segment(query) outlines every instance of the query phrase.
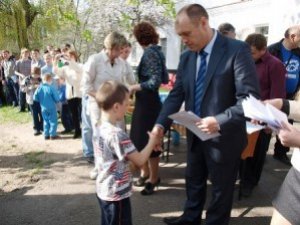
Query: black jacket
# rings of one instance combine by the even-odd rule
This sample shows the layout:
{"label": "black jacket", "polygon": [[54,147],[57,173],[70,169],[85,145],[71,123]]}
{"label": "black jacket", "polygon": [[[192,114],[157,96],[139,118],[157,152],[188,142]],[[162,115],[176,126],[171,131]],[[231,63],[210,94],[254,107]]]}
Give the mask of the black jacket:
{"label": "black jacket", "polygon": [[[281,50],[282,43],[284,39],[283,39],[278,42],[270,45],[269,47],[268,45],[268,50],[272,55],[276,57],[282,61],[282,57]],[[300,57],[300,49],[299,47],[295,49],[292,49],[292,53],[297,56]]]}

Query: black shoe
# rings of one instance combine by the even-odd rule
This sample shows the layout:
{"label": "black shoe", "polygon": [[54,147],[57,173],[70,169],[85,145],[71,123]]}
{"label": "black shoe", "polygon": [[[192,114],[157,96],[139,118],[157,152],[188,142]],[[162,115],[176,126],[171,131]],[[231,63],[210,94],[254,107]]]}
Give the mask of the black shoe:
{"label": "black shoe", "polygon": [[35,131],[34,134],[34,136],[37,136],[41,134],[41,132],[39,131]]}
{"label": "black shoe", "polygon": [[93,164],[94,164],[94,157],[92,156],[88,157],[85,157],[85,159],[88,163]]}
{"label": "black shoe", "polygon": [[56,135],[57,136],[50,136],[50,140],[55,140],[60,139],[60,136]]}
{"label": "black shoe", "polygon": [[158,179],[154,184],[150,182],[148,182],[145,184],[145,188],[140,192],[142,195],[152,195],[154,192],[155,187],[157,187],[157,189],[160,183],[160,178],[158,178]]}
{"label": "black shoe", "polygon": [[150,177],[149,176],[143,177],[141,175],[138,179],[138,180],[135,181],[134,180],[133,185],[137,187],[141,187],[145,185],[146,180]]}
{"label": "black shoe", "polygon": [[251,196],[253,191],[253,188],[255,187],[251,186],[242,186],[241,191],[241,196],[247,198]]}
{"label": "black shoe", "polygon": [[76,139],[81,137],[81,133],[75,133],[73,137],[73,139]]}
{"label": "black shoe", "polygon": [[72,130],[64,130],[59,133],[61,134],[67,134],[72,132]]}
{"label": "black shoe", "polygon": [[279,161],[288,166],[292,166],[290,160],[287,155],[286,153],[278,154],[279,153],[274,153],[273,158]]}
{"label": "black shoe", "polygon": [[183,216],[178,216],[180,217],[167,217],[163,218],[163,222],[169,225],[199,225],[199,222],[190,222],[186,220]]}
{"label": "black shoe", "polygon": [[44,138],[45,140],[49,140],[51,138],[49,136],[45,136]]}

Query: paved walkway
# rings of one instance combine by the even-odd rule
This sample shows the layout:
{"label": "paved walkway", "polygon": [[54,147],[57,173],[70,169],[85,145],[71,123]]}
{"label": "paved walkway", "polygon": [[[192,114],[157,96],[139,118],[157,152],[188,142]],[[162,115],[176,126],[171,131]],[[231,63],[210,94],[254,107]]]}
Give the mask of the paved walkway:
{"label": "paved walkway", "polygon": [[[67,184],[55,185],[50,191],[37,190],[33,191],[27,188],[20,189],[13,193],[0,197],[0,224],[3,225],[66,225],[91,225],[100,224],[99,208],[94,191],[94,181],[89,180],[86,176],[91,168],[87,163],[81,160],[77,152],[78,157],[68,162],[68,164],[61,164],[53,169],[56,173],[61,173],[68,172],[69,176],[65,178]],[[132,198],[133,217],[135,225],[163,225],[162,218],[166,216],[180,215],[185,197],[184,179],[185,157],[185,146],[183,139],[178,147],[171,146],[171,155],[168,163],[161,161],[161,178],[162,182],[157,192],[151,196],[142,196],[138,193],[142,188],[135,188]],[[244,198],[238,202],[237,196],[238,190],[237,184],[234,200],[234,204],[232,214],[231,225],[265,225],[269,224],[272,211],[271,202],[288,170],[288,168],[274,160],[270,155],[268,155],[260,183],[255,189],[251,198]],[[54,181],[50,179],[46,182],[50,187]],[[73,191],[63,191],[66,185]]]}

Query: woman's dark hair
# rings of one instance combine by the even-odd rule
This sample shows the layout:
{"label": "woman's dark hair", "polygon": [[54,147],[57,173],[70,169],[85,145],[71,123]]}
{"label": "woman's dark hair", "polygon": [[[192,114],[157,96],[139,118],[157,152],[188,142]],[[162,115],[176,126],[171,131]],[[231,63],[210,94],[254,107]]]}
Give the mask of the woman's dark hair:
{"label": "woman's dark hair", "polygon": [[139,43],[139,44],[143,46],[147,46],[150,44],[158,44],[159,38],[159,36],[154,27],[151,23],[147,22],[139,22],[134,28],[133,32],[135,37]]}

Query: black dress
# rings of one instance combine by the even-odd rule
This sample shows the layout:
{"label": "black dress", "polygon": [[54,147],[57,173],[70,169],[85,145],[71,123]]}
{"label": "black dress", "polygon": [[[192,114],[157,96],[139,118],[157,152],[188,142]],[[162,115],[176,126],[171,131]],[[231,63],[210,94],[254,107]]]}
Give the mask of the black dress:
{"label": "black dress", "polygon": [[[148,136],[147,132],[152,130],[160,111],[162,106],[159,95],[159,88],[161,81],[164,63],[160,58],[165,56],[163,56],[159,46],[153,45],[145,49],[140,63],[138,67],[138,74],[139,82],[141,85],[142,90],[136,92],[135,108],[133,112],[131,128],[130,137],[137,149],[140,151],[145,147],[148,142]],[[152,152],[151,157],[158,157],[161,152]],[[158,53],[161,54],[159,57]]]}

